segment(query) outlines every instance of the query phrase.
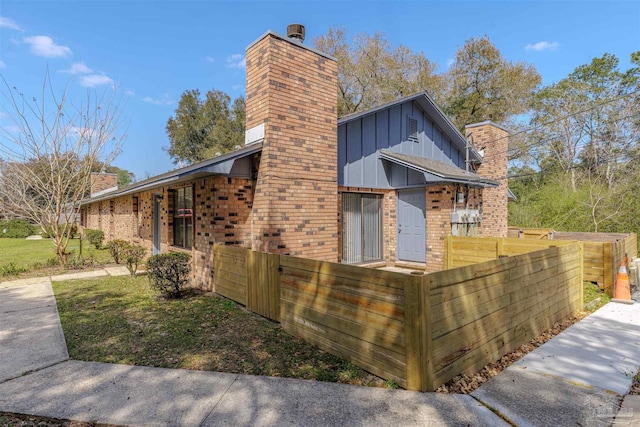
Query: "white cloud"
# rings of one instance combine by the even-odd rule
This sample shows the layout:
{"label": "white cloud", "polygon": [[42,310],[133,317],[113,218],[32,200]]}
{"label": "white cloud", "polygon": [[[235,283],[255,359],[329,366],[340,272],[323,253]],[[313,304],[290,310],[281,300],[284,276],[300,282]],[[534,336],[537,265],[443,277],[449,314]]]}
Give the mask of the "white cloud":
{"label": "white cloud", "polygon": [[72,64],[70,68],[68,70],[64,70],[62,71],[68,73],[73,74],[88,74],[93,72],[93,70],[87,66],[84,62],[77,62]]}
{"label": "white cloud", "polygon": [[61,70],[61,72],[68,73],[75,75],[79,75],[79,80],[82,87],[93,87],[110,84],[115,86],[115,85],[112,79],[102,72],[96,72],[85,64],[82,60],[72,64],[68,70]]}
{"label": "white cloud", "polygon": [[170,98],[168,94],[163,94],[162,97],[158,98],[153,98],[148,96],[141,99],[143,101],[154,105],[165,106],[174,104],[174,101],[170,99]]}
{"label": "white cloud", "polygon": [[541,41],[534,44],[527,44],[525,47],[526,50],[532,50],[537,51],[550,50],[552,51],[556,49],[559,45],[559,43],[554,41],[554,42]]}
{"label": "white cloud", "polygon": [[0,17],[0,27],[21,31],[22,30],[20,26],[14,21],[12,19],[1,16]]}
{"label": "white cloud", "polygon": [[232,90],[236,91],[240,91],[240,90],[244,89],[245,86],[241,84],[237,84],[232,86]]}
{"label": "white cloud", "polygon": [[205,60],[210,63],[214,63],[215,62],[215,58],[214,58],[210,56],[205,56]]}
{"label": "white cloud", "polygon": [[232,68],[246,69],[246,58],[241,54],[234,54],[226,58],[227,67]]}
{"label": "white cloud", "polygon": [[124,93],[125,95],[130,96],[134,96],[135,94],[136,93],[132,90],[125,90]]}
{"label": "white cloud", "polygon": [[447,68],[451,68],[455,62],[456,61],[452,58],[449,58],[447,61]]}
{"label": "white cloud", "polygon": [[106,75],[102,74],[87,74],[80,76],[80,84],[85,87],[92,87],[110,84],[114,85],[113,80]]}
{"label": "white cloud", "polygon": [[0,60],[0,68],[6,68],[6,63],[4,61]]}
{"label": "white cloud", "polygon": [[49,36],[33,36],[31,37],[26,37],[22,40],[26,43],[31,45],[31,52],[36,55],[48,58],[57,58],[70,56],[72,52],[70,48],[66,46],[56,44]]}
{"label": "white cloud", "polygon": [[2,119],[8,116],[7,115],[7,114],[3,112],[0,112],[0,119]]}

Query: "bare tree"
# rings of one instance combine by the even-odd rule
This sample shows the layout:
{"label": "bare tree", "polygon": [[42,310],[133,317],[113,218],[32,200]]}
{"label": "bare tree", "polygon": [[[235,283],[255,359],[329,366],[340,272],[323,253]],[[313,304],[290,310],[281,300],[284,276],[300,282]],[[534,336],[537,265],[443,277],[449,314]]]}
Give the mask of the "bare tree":
{"label": "bare tree", "polygon": [[0,164],[0,195],[4,211],[9,215],[26,219],[41,227],[43,231],[50,227],[57,260],[63,265],[67,262],[67,248],[71,235],[70,230],[75,221],[79,204],[89,194],[91,172],[99,165],[109,164],[118,153],[124,137],[121,127],[122,112],[115,91],[110,89],[99,95],[89,91],[79,103],[70,99],[70,84],[58,94],[54,88],[47,70],[40,94],[36,97],[26,96],[15,87],[11,87],[2,76],[4,87],[0,90],[2,110],[13,125],[0,128],[0,157],[4,159]]}
{"label": "bare tree", "polygon": [[346,27],[335,27],[329,29],[327,33],[313,40],[316,48],[333,56],[338,60],[338,117],[368,109],[424,90],[437,98],[443,91],[441,78],[435,74],[436,64],[428,60],[423,52],[414,52],[404,45],[392,46],[383,33],[379,32],[358,34],[348,40]]}

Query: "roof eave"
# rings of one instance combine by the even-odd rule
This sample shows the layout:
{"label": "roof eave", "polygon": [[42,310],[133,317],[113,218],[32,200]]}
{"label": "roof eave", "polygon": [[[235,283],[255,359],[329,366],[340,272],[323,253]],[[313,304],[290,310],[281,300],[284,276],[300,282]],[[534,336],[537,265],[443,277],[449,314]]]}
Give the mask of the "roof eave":
{"label": "roof eave", "polygon": [[[380,158],[387,160],[416,171],[425,174],[425,178],[429,184],[448,183],[456,183],[481,186],[482,187],[495,187],[500,186],[498,182],[480,176],[474,177],[469,177],[455,176],[435,171],[392,156],[382,151],[380,153]],[[441,179],[441,181],[429,181],[427,178],[427,173]]]}
{"label": "roof eave", "polygon": [[184,181],[202,176],[214,175],[219,174],[223,175],[226,173],[214,172],[210,172],[206,169],[216,169],[213,167],[227,161],[236,160],[260,152],[262,148],[262,142],[257,142],[239,149],[215,158],[205,160],[201,162],[161,174],[131,185],[110,193],[97,197],[91,197],[81,201],[80,204],[84,205],[144,191],[148,191],[171,184]]}

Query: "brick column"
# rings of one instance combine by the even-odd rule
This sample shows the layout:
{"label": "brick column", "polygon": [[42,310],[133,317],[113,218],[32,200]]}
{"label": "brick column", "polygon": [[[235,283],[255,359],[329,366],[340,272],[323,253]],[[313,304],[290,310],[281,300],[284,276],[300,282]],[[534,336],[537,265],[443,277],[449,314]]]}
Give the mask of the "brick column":
{"label": "brick column", "polygon": [[467,138],[477,150],[484,150],[483,163],[479,166],[476,172],[482,176],[499,182],[499,186],[495,188],[485,188],[482,193],[483,211],[483,221],[479,230],[479,236],[502,237],[507,237],[508,195],[508,130],[490,121],[480,123],[468,125],[465,128]]}
{"label": "brick column", "polygon": [[252,249],[261,251],[287,254],[321,260],[338,261],[337,219],[338,211],[337,186],[337,65],[335,59],[287,37],[268,32],[246,49],[247,88],[246,92],[247,130],[264,123],[265,127],[263,146],[254,196],[252,219]]}
{"label": "brick column", "polygon": [[118,183],[118,175],[111,173],[102,173],[92,172],[90,178],[90,192],[92,195],[101,191],[116,187],[117,189]]}

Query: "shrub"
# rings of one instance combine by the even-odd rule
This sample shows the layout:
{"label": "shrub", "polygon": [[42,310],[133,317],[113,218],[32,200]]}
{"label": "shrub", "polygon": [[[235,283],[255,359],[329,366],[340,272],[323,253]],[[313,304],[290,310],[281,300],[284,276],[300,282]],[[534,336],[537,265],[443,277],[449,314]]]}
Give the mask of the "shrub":
{"label": "shrub", "polygon": [[104,238],[104,232],[100,230],[85,229],[85,231],[86,239],[97,249],[101,249]]}
{"label": "shrub", "polygon": [[23,219],[13,219],[5,222],[0,222],[0,236],[10,238],[25,238],[32,235],[36,232],[36,227],[32,225],[27,221]]}
{"label": "shrub", "polygon": [[150,257],[147,263],[147,272],[151,287],[156,290],[172,298],[178,297],[183,286],[189,282],[189,274],[191,269],[190,262],[190,254],[179,252],[169,252],[171,253],[160,254]]}
{"label": "shrub", "polygon": [[124,260],[129,271],[132,277],[135,277],[139,265],[144,257],[146,253],[146,248],[139,245],[128,245],[124,250]]}
{"label": "shrub", "polygon": [[124,240],[119,239],[115,239],[107,243],[106,246],[109,249],[110,253],[116,264],[121,264],[122,261],[124,261],[125,250],[130,246],[130,243]]}

